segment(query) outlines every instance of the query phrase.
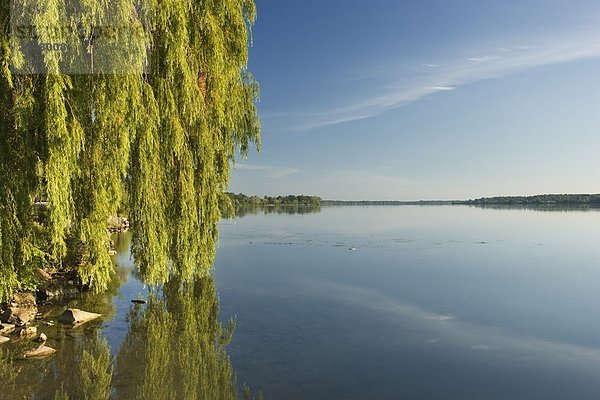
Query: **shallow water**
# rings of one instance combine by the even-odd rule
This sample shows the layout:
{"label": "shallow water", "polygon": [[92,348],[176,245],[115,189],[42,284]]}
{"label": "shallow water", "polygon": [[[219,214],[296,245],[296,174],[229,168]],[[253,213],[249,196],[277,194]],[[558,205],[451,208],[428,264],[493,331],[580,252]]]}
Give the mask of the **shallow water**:
{"label": "shallow water", "polygon": [[[139,386],[154,391],[155,398],[212,398],[210,394],[176,392],[177,383],[199,379],[192,371],[205,359],[187,357],[169,358],[169,352],[186,353],[185,349],[210,349],[215,330],[211,317],[224,322],[235,316],[237,325],[231,342],[226,348],[239,386],[245,382],[255,391],[262,390],[267,399],[597,399],[600,394],[600,214],[595,210],[486,209],[464,206],[355,206],[347,207],[323,207],[315,213],[251,213],[232,221],[223,221],[213,280],[208,278],[195,292],[165,296],[154,293],[155,303],[137,308],[129,302],[139,295],[148,298],[148,289],[128,273],[135,268],[129,256],[127,235],[121,236],[116,260],[121,275],[112,292],[75,301],[77,306],[105,314],[102,320],[72,331],[58,326],[47,327],[49,343],[60,351],[52,360],[16,362],[23,369],[18,383],[39,398],[51,398],[58,387],[76,376],[66,365],[76,365],[86,344],[105,336],[115,359],[111,390],[114,398],[131,398]],[[225,367],[219,358],[204,366],[204,377],[221,376]],[[159,369],[164,356],[170,359],[163,370]],[[153,329],[163,323],[170,327],[164,331]],[[220,391],[218,382],[210,380],[210,387]],[[156,377],[164,377],[163,394]],[[215,292],[220,300],[220,309],[214,305]]]}

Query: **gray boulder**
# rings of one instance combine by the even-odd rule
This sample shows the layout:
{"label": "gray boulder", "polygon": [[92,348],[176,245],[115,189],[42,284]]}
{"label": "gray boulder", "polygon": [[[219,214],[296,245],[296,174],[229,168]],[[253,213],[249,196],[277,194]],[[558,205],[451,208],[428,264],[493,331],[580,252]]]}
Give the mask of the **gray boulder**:
{"label": "gray boulder", "polygon": [[15,327],[16,328],[14,324],[2,323],[0,323],[0,335],[8,335],[15,331]]}
{"label": "gray boulder", "polygon": [[0,321],[18,326],[23,326],[34,320],[38,311],[35,296],[31,293],[18,293],[13,296],[12,301],[4,312],[0,317]]}
{"label": "gray boulder", "polygon": [[68,309],[59,316],[58,321],[63,324],[70,325],[79,325],[84,323],[101,317],[101,315],[99,314],[82,311],[78,309]]}
{"label": "gray boulder", "polygon": [[43,345],[33,350],[26,351],[23,355],[24,358],[41,358],[49,356],[55,353],[56,351],[55,349],[48,346]]}

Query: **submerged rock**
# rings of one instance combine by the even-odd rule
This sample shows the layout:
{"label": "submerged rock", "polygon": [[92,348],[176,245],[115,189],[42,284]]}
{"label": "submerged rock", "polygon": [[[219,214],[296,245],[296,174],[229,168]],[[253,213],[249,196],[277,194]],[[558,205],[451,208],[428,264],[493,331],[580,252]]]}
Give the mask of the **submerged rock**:
{"label": "submerged rock", "polygon": [[0,321],[18,326],[23,326],[35,319],[38,310],[35,297],[32,293],[18,293],[14,295],[12,300],[8,307],[0,317]]}
{"label": "submerged rock", "polygon": [[101,315],[99,314],[82,311],[78,309],[68,309],[60,315],[58,319],[60,323],[68,325],[79,325],[84,323],[101,317]]}
{"label": "submerged rock", "polygon": [[27,351],[23,355],[24,358],[41,358],[49,356],[55,353],[56,351],[55,349],[44,345],[41,346],[35,349]]}

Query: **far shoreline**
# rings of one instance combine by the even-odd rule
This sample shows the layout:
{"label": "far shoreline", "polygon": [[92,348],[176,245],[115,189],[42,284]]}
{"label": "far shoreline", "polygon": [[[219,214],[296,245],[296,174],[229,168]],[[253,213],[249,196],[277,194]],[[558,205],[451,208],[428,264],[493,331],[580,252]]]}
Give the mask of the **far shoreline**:
{"label": "far shoreline", "polygon": [[545,195],[521,196],[508,196],[484,197],[476,199],[462,200],[424,200],[412,201],[390,200],[321,200],[321,206],[342,205],[445,205],[504,206],[577,206],[600,207],[600,194],[543,194]]}

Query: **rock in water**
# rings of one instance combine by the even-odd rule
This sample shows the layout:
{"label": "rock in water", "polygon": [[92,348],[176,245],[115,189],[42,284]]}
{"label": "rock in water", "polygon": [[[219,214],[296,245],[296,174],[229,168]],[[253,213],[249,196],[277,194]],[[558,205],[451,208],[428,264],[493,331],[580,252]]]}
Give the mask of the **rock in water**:
{"label": "rock in water", "polygon": [[46,342],[47,338],[47,336],[43,333],[42,333],[35,339],[34,340],[35,342],[42,343]]}
{"label": "rock in water", "polygon": [[13,332],[15,329],[16,328],[14,324],[0,323],[0,334],[3,335],[7,335]]}
{"label": "rock in water", "polygon": [[99,314],[82,311],[78,309],[68,309],[60,315],[58,319],[60,323],[68,325],[79,325],[98,318],[102,315]]}
{"label": "rock in water", "polygon": [[49,356],[55,353],[56,351],[55,349],[47,346],[42,345],[36,349],[31,350],[24,353],[23,356],[25,358],[40,358]]}
{"label": "rock in water", "polygon": [[0,336],[0,344],[3,344],[9,342],[10,340],[9,338],[4,336]]}
{"label": "rock in water", "polygon": [[35,327],[29,326],[31,327],[25,327],[20,330],[19,335],[22,337],[26,337],[35,336],[37,333],[37,328]]}
{"label": "rock in water", "polygon": [[0,316],[0,320],[3,322],[13,324],[17,326],[23,326],[35,319],[37,312],[37,307],[35,297],[32,293],[18,293],[14,295],[12,300],[5,312]]}

